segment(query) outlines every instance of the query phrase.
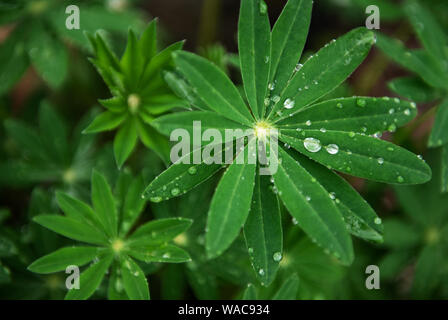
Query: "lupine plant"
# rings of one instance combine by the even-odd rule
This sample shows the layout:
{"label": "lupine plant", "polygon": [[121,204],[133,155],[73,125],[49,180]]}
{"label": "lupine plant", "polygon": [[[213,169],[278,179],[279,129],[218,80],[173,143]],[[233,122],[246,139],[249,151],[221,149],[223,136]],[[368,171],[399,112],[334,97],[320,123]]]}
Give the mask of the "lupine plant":
{"label": "lupine plant", "polygon": [[131,229],[140,215],[145,205],[145,201],[140,196],[143,186],[143,178],[127,179],[120,179],[117,188],[117,197],[123,197],[118,209],[112,191],[104,176],[95,170],[92,175],[92,201],[93,207],[64,193],[57,193],[58,205],[66,215],[52,214],[43,214],[36,216],[33,220],[37,223],[59,234],[77,241],[87,243],[89,246],[75,246],[62,248],[33,262],[28,269],[34,272],[45,274],[63,271],[70,265],[79,266],[90,264],[82,273],[79,279],[79,287],[68,291],[65,299],[87,299],[93,294],[101,283],[106,273],[110,270],[108,295],[110,299],[127,297],[131,299],[149,299],[150,295],[147,281],[143,270],[135,260],[145,263],[160,262],[177,263],[191,261],[188,253],[182,249],[169,243],[175,237],[189,228],[192,220],[180,218],[163,219],[152,221],[142,225],[134,231]]}
{"label": "lupine plant", "polygon": [[[201,121],[202,129],[215,128],[224,133],[225,129],[254,129],[254,135],[248,138],[266,142],[271,129],[278,129],[278,139],[284,144],[278,147],[278,170],[269,176],[260,175],[255,164],[244,161],[244,151],[240,152],[225,171],[216,189],[209,209],[206,231],[206,250],[209,258],[214,258],[222,254],[236,238],[243,226],[249,256],[260,282],[266,286],[273,280],[282,257],[282,227],[280,221],[280,200],[301,228],[318,244],[345,264],[351,264],[354,256],[350,233],[366,240],[381,241],[382,227],[381,220],[373,210],[349,184],[333,171],[381,182],[395,184],[415,184],[427,182],[431,177],[431,169],[420,157],[379,137],[384,130],[392,132],[416,117],[416,107],[414,103],[388,98],[355,97],[316,102],[320,98],[338,87],[364,60],[375,41],[374,33],[364,28],[358,28],[331,42],[301,64],[299,60],[306,40],[311,18],[312,1],[289,0],[272,30],[269,21],[265,1],[242,0],[238,30],[239,55],[245,95],[241,95],[228,77],[212,63],[194,54],[180,51],[173,54],[178,73],[166,74],[166,78],[176,92],[189,101],[194,111],[172,114],[158,118],[153,123],[161,132],[169,135],[173,128],[184,128],[193,136],[193,121]],[[146,188],[145,195],[154,202],[165,200],[185,193],[218,172],[223,167],[205,158],[201,164],[188,164],[178,161],[159,176]],[[195,150],[184,157],[192,163]]]}
{"label": "lupine plant", "polygon": [[408,99],[423,103],[436,103],[431,112],[437,110],[436,119],[429,138],[428,147],[433,148],[442,148],[441,175],[441,192],[448,192],[448,66],[448,53],[446,49],[448,45],[448,36],[429,10],[417,1],[412,0],[405,3],[404,10],[418,37],[423,47],[422,49],[407,49],[401,41],[379,34],[378,46],[382,51],[400,65],[416,74],[415,76],[409,76],[393,80],[388,84],[391,90]]}
{"label": "lupine plant", "polygon": [[0,47],[0,94],[4,94],[16,83],[31,64],[46,83],[53,88],[61,87],[68,74],[69,60],[69,51],[66,42],[86,49],[86,42],[83,31],[94,31],[101,29],[124,33],[130,25],[139,25],[140,21],[138,14],[130,10],[120,12],[106,7],[99,1],[83,1],[81,4],[77,3],[82,14],[83,19],[79,30],[68,30],[65,23],[67,6],[74,4],[70,1],[44,0],[7,0],[0,3],[0,25],[10,24],[14,27],[6,42]]}
{"label": "lupine plant", "polygon": [[138,138],[149,148],[157,152],[163,159],[167,159],[169,151],[168,141],[152,127],[152,123],[155,118],[175,107],[183,107],[183,101],[174,95],[162,79],[161,71],[169,67],[172,62],[171,54],[182,48],[184,42],[178,42],[161,51],[158,50],[157,33],[157,20],[153,20],[138,40],[133,30],[130,30],[126,49],[120,61],[104,41],[100,34],[89,37],[96,56],[92,61],[114,97],[99,102],[108,110],[99,115],[84,131],[84,133],[96,133],[119,128],[114,140],[114,151],[117,164],[120,168],[135,148]]}

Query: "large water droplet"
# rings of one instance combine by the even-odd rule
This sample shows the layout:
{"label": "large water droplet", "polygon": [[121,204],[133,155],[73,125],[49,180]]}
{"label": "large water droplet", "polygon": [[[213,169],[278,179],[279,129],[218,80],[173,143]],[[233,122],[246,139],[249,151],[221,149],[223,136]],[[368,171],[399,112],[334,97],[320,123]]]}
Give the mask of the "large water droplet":
{"label": "large water droplet", "polygon": [[273,256],[273,260],[277,262],[281,261],[282,257],[282,256],[281,252],[275,252]]}
{"label": "large water droplet", "polygon": [[321,145],[320,140],[313,138],[306,138],[304,141],[304,147],[310,152],[315,153],[321,150],[322,146]]}
{"label": "large water droplet", "polygon": [[295,104],[294,100],[288,99],[286,99],[284,103],[284,107],[287,109],[291,109],[293,108]]}
{"label": "large water droplet", "polygon": [[338,145],[334,144],[331,144],[325,147],[325,148],[328,153],[333,155],[338,153],[339,152],[339,148]]}

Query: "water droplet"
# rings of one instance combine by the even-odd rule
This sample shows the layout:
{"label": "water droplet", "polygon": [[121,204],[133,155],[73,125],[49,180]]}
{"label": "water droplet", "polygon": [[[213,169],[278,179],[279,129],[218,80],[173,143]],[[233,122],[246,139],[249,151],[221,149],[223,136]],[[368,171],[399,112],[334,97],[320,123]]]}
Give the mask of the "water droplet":
{"label": "water droplet", "polygon": [[391,124],[388,128],[388,131],[392,133],[393,132],[395,132],[397,128],[395,124]]}
{"label": "water droplet", "polygon": [[312,199],[311,198],[310,196],[306,196],[305,200],[306,198],[306,202],[307,200],[308,202]]}
{"label": "water droplet", "polygon": [[252,254],[254,250],[252,249],[254,248],[248,248],[248,253],[251,254]]}
{"label": "water droplet", "polygon": [[330,192],[332,193],[329,193],[329,197],[333,200],[337,199],[336,198],[336,194],[334,192]]}
{"label": "water droplet", "polygon": [[357,101],[357,105],[360,107],[365,107],[366,105],[366,100],[362,99],[358,99]]}
{"label": "water droplet", "polygon": [[405,109],[404,113],[406,116],[410,116],[411,113],[409,109]]}
{"label": "water droplet", "polygon": [[295,68],[296,73],[297,72],[300,71],[300,70],[303,66],[303,64],[298,63]]}
{"label": "water droplet", "polygon": [[265,57],[265,62],[266,64],[269,63],[270,57],[268,56]]}
{"label": "water droplet", "polygon": [[264,269],[260,269],[258,273],[259,273],[259,275],[263,276],[265,273]]}
{"label": "water droplet", "polygon": [[162,197],[158,196],[154,197],[151,197],[150,200],[152,202],[157,203],[162,201]]}
{"label": "water droplet", "polygon": [[304,147],[310,152],[315,153],[321,150],[321,145],[320,140],[313,138],[306,138],[304,141]]}
{"label": "water droplet", "polygon": [[390,110],[389,108],[389,114],[394,114],[395,110],[396,109],[391,108]]}
{"label": "water droplet", "polygon": [[292,222],[294,225],[298,225],[298,221],[295,217],[294,219],[293,217]]}
{"label": "water droplet", "polygon": [[273,260],[277,262],[281,261],[282,257],[282,256],[281,252],[275,252],[273,255]]}
{"label": "water droplet", "polygon": [[411,101],[410,105],[414,110],[417,106],[416,103],[412,102]]}
{"label": "water droplet", "polygon": [[344,108],[343,107],[342,103],[337,103],[336,107],[340,109]]}
{"label": "water droplet", "polygon": [[284,103],[284,107],[287,109],[291,109],[293,108],[295,104],[294,100],[288,99],[286,99]]}
{"label": "water droplet", "polygon": [[382,158],[378,158],[377,163],[378,161],[378,164],[382,165],[384,163],[384,159]]}
{"label": "water droplet", "polygon": [[312,124],[313,123],[309,120],[307,120],[306,123],[307,126],[311,126]]}
{"label": "water droplet", "polygon": [[280,96],[277,95],[273,97],[272,100],[274,103],[278,103],[280,100],[281,99]]}
{"label": "water droplet", "polygon": [[171,195],[174,196],[176,196],[180,194],[180,192],[179,188],[173,188],[171,191]]}
{"label": "water droplet", "polygon": [[349,137],[353,138],[354,136],[355,138],[355,132],[350,132],[349,135]]}
{"label": "water droplet", "polygon": [[170,258],[170,253],[164,253],[162,256],[162,258],[166,259]]}
{"label": "water droplet", "polygon": [[404,182],[404,178],[402,176],[398,176],[397,179],[397,180],[399,183],[403,183]]}
{"label": "water droplet", "polygon": [[374,219],[374,223],[378,225],[382,223],[382,222],[381,218],[378,217]]}
{"label": "water droplet", "polygon": [[325,148],[328,153],[333,155],[338,153],[339,152],[339,148],[338,145],[334,144],[331,144],[325,147]]}
{"label": "water droplet", "polygon": [[194,166],[193,166],[189,168],[188,171],[189,174],[192,175],[196,174],[197,170],[198,169]]}
{"label": "water droplet", "polygon": [[273,91],[275,88],[275,84],[273,83],[269,83],[268,85],[268,89],[271,91]]}
{"label": "water droplet", "polygon": [[321,128],[320,131],[320,132],[325,133],[326,131],[326,129],[325,128]]}
{"label": "water droplet", "polygon": [[398,98],[394,98],[394,102],[398,104],[399,102],[400,104],[400,99]]}
{"label": "water droplet", "polygon": [[349,65],[351,63],[352,59],[351,57],[347,57],[345,60],[345,65]]}

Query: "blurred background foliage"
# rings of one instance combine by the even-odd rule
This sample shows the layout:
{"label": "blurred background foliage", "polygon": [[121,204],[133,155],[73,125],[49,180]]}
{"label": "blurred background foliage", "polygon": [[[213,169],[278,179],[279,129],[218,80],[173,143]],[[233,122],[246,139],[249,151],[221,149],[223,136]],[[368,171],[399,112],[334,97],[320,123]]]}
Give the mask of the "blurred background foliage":
{"label": "blurred background foliage", "polygon": [[[194,51],[211,60],[237,81],[239,65],[236,36],[239,6],[239,0],[105,0],[73,1],[51,0],[0,0],[0,299],[59,299],[65,296],[65,274],[37,275],[25,269],[32,261],[71,242],[31,222],[31,218],[39,213],[56,212],[55,190],[62,190],[83,199],[89,198],[91,169],[95,168],[104,174],[113,186],[119,175],[112,148],[113,134],[80,135],[99,111],[97,99],[109,98],[108,89],[87,59],[94,53],[83,33],[98,31],[119,56],[124,52],[128,27],[132,28],[139,34],[153,17],[159,17],[160,46],[187,39],[184,49]],[[311,242],[284,214],[285,250],[276,279],[269,288],[259,287],[245,251],[244,239],[240,239],[221,257],[207,262],[204,247],[205,219],[212,193],[217,180],[213,179],[192,192],[177,199],[147,206],[143,215],[146,219],[180,216],[194,219],[194,226],[175,240],[176,244],[188,250],[194,261],[184,264],[165,265],[149,264],[144,272],[152,275],[149,285],[153,299],[275,298],[304,299],[448,299],[448,195],[440,193],[440,149],[428,151],[427,144],[435,114],[429,112],[438,101],[419,103],[419,117],[409,125],[382,138],[399,143],[415,153],[424,155],[434,170],[434,179],[426,185],[396,188],[351,177],[346,177],[371,205],[385,222],[385,240],[383,244],[372,244],[355,240],[355,262],[349,267],[343,267]],[[326,43],[353,28],[365,24],[365,9],[373,0],[319,0],[314,2],[313,15],[305,58]],[[375,48],[364,63],[346,83],[337,89],[337,96],[360,95],[382,96],[395,95],[386,84],[394,78],[412,75]],[[381,11],[381,33],[400,39],[410,48],[422,48],[403,8],[402,1],[375,0]],[[165,168],[165,163],[152,151],[140,145],[122,169],[142,174],[146,184]],[[444,0],[421,0],[446,32],[448,26],[448,2]],[[81,31],[70,31],[65,28],[65,7],[70,4],[78,4],[81,12]],[[368,265],[379,265],[381,273],[381,290],[367,290],[365,269]],[[286,0],[268,0],[269,11],[274,22]],[[107,298],[107,288],[104,284],[95,294],[95,298]]]}

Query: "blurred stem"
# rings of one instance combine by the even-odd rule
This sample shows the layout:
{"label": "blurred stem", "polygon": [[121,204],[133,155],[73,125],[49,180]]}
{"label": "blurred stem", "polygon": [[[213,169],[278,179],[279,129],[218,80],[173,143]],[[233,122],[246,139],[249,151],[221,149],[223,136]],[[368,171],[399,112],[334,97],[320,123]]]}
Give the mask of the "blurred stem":
{"label": "blurred stem", "polygon": [[[369,93],[384,73],[388,67],[390,63],[390,59],[384,54],[376,54],[372,59],[367,65],[366,69],[367,69],[355,84],[356,93],[357,92],[361,95],[368,95]],[[397,29],[393,34],[392,37],[402,39],[404,43],[410,38],[411,32],[408,23],[405,21],[400,24]]]}
{"label": "blurred stem", "polygon": [[203,4],[202,8],[201,19],[198,34],[198,40],[197,47],[204,47],[209,44],[213,43],[216,40],[217,30],[221,5],[221,0],[203,0]]}

